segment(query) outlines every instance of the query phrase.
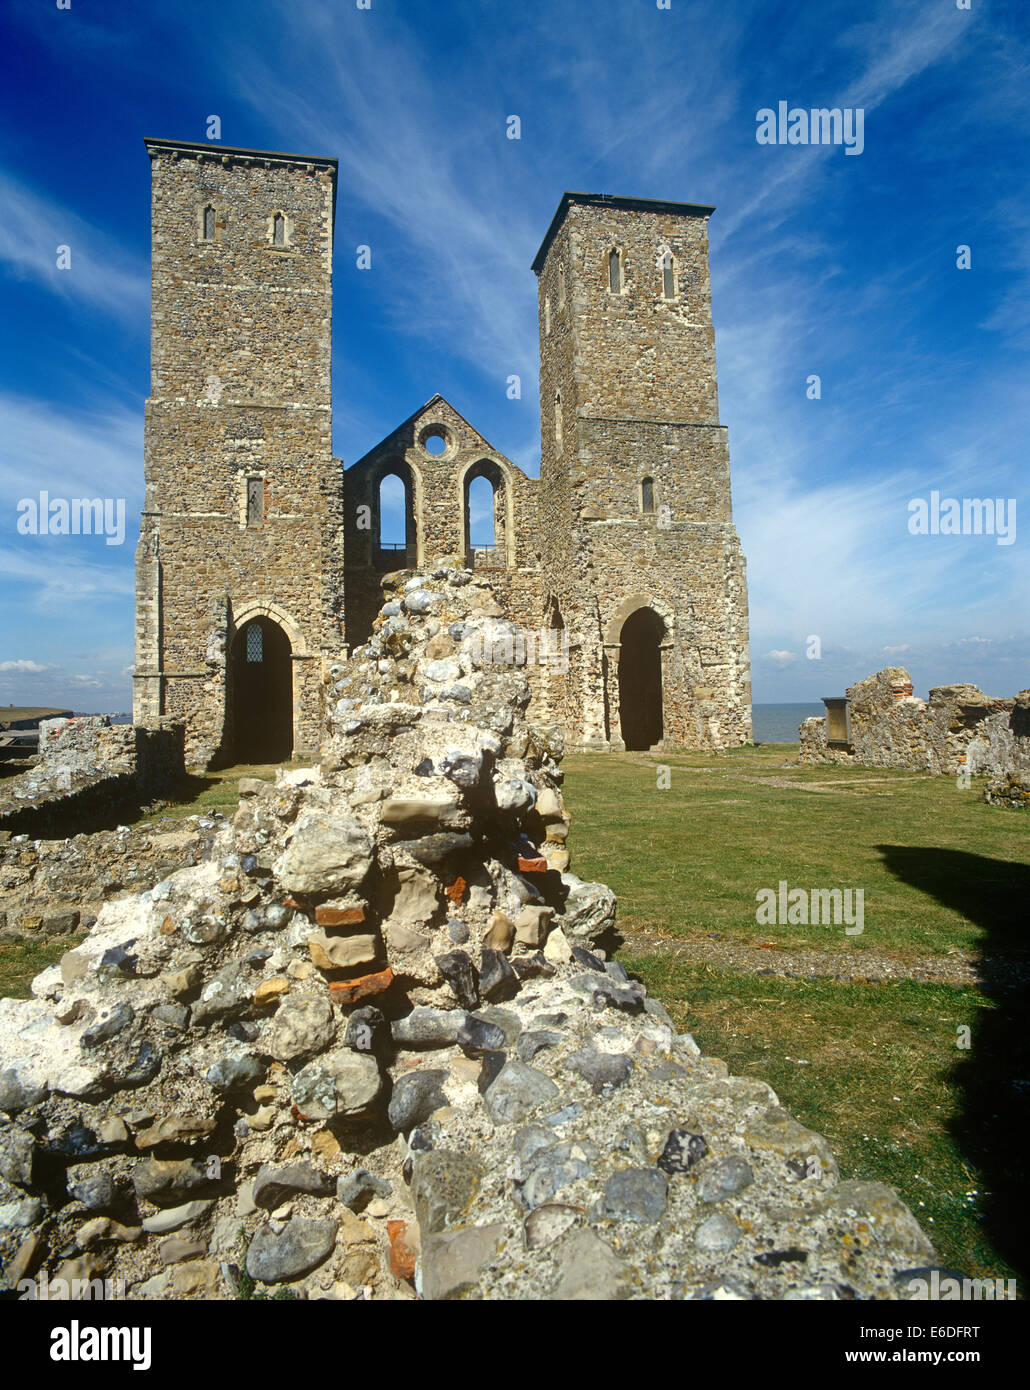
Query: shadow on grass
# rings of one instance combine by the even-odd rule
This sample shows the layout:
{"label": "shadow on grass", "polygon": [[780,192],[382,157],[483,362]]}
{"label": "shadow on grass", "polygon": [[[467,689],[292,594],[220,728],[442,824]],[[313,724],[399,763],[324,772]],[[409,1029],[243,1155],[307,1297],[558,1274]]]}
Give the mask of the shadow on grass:
{"label": "shadow on grass", "polygon": [[64,839],[78,834],[117,829],[121,825],[129,825],[153,814],[155,806],[173,807],[182,803],[190,803],[224,779],[196,776],[186,773],[164,791],[160,801],[142,801],[133,774],[127,774],[88,785],[70,794],[10,813],[3,826],[13,834],[26,834],[33,839]]}
{"label": "shadow on grass", "polygon": [[231,779],[209,775],[205,776],[184,772],[162,792],[159,798],[146,804],[137,803],[129,819],[130,823],[154,813],[155,809],[183,805],[193,805],[205,793]]}
{"label": "shadow on grass", "polygon": [[887,868],[895,876],[964,916],[982,930],[983,990],[994,1002],[994,1007],[977,1011],[978,1021],[964,1049],[956,1037],[956,1063],[948,1076],[962,1106],[948,1126],[970,1165],[982,1174],[986,1189],[984,1228],[994,1246],[1024,1280],[1030,1272],[1030,1225],[1025,1194],[1030,1175],[1026,1143],[1030,1130],[1030,1045],[1026,1028],[1030,1003],[1027,905],[1030,900],[1030,866],[950,849],[879,845]]}
{"label": "shadow on grass", "polygon": [[30,771],[35,764],[26,759],[12,758],[0,758],[0,780],[21,775],[26,772]]}

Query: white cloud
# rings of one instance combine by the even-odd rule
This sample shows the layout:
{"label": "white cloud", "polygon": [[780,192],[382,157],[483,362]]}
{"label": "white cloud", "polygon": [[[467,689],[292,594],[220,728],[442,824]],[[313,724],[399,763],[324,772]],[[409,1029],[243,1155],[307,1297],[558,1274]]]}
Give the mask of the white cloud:
{"label": "white cloud", "polygon": [[791,665],[799,659],[798,654],[792,651],[783,649],[779,650],[772,650],[764,653],[762,659],[768,661],[773,665],[779,668],[784,668]]}
{"label": "white cloud", "polygon": [[93,600],[106,597],[124,597],[130,600],[134,592],[134,575],[129,547],[129,563],[116,568],[84,561],[72,553],[62,552],[58,561],[52,548],[44,555],[32,556],[0,546],[0,576],[8,581],[24,583],[31,592],[31,602],[39,608],[59,608],[65,614],[70,606],[80,608],[85,619],[89,617]]}
{"label": "white cloud", "polygon": [[[354,265],[351,243],[372,243],[375,284],[380,300],[405,334],[446,344],[481,371],[495,373],[501,382],[510,371],[523,373],[527,388],[534,378],[537,359],[537,323],[527,264],[543,233],[527,206],[534,171],[522,157],[522,144],[505,140],[503,112],[492,122],[483,119],[482,89],[448,81],[446,100],[441,100],[440,73],[429,64],[424,49],[395,20],[389,43],[371,26],[291,5],[283,42],[297,41],[308,76],[302,88],[284,79],[284,63],[270,64],[254,49],[235,48],[229,74],[263,120],[273,111],[294,144],[335,154],[339,160],[339,207],[336,244],[337,278]],[[506,160],[487,157],[491,147],[505,154]]]}
{"label": "white cloud", "polygon": [[[31,279],[72,304],[78,302],[87,312],[99,309],[113,318],[145,328],[150,279],[145,266],[122,249],[108,235],[58,203],[39,194],[8,171],[0,170],[0,205],[5,210],[0,222],[0,261],[14,278]],[[69,268],[57,269],[58,247],[70,248]]]}
{"label": "white cloud", "polygon": [[54,667],[39,664],[31,660],[20,659],[18,660],[8,660],[0,662],[0,672],[35,673],[41,673]]}
{"label": "white cloud", "polygon": [[125,497],[127,517],[141,510],[143,490],[142,448],[143,438],[142,402],[138,408],[99,403],[91,412],[75,411],[36,399],[0,391],[0,508],[7,512],[21,497],[34,497],[43,489],[55,497]]}

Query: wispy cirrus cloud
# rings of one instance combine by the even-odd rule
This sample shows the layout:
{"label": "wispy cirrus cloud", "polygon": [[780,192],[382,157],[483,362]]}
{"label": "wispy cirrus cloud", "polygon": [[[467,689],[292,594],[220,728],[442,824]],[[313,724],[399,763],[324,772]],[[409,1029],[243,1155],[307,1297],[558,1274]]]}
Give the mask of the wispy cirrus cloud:
{"label": "wispy cirrus cloud", "polygon": [[[344,237],[361,242],[370,228],[380,230],[383,240],[373,251],[373,277],[395,323],[411,338],[445,341],[479,369],[498,374],[523,369],[530,385],[536,366],[537,338],[534,308],[527,293],[528,261],[543,233],[538,220],[527,211],[525,193],[529,178],[519,143],[506,141],[503,110],[484,115],[481,92],[449,77],[443,101],[439,76],[401,20],[395,22],[387,45],[378,31],[347,14],[287,6],[292,22],[284,41],[303,50],[310,80],[301,88],[284,79],[282,64],[252,46],[235,52],[230,74],[254,111],[275,112],[278,126],[308,148],[332,152],[339,158],[338,266],[345,274],[351,258]],[[474,68],[473,53],[454,54],[454,64]],[[508,156],[508,168],[500,167],[498,152]]]}
{"label": "wispy cirrus cloud", "polygon": [[143,491],[142,462],[143,427],[140,409],[100,401],[92,411],[74,411],[44,400],[0,391],[0,509],[5,531],[13,522],[13,512],[17,499],[45,490],[58,497],[126,497],[128,512],[139,513]]}
{"label": "wispy cirrus cloud", "polygon": [[[99,310],[113,318],[136,325],[145,320],[149,298],[149,274],[146,267],[107,232],[89,223],[75,212],[40,193],[8,170],[0,170],[0,205],[5,210],[0,222],[0,263],[9,277],[30,280],[88,313]],[[67,248],[67,269],[58,268],[59,248]]]}

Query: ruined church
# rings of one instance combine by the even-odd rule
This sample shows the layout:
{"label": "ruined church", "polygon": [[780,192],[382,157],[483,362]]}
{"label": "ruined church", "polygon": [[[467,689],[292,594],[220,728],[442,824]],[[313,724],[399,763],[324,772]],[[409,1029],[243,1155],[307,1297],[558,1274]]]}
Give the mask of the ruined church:
{"label": "ruined church", "polygon": [[[314,752],[321,742],[326,671],[370,636],[387,573],[457,562],[488,579],[503,614],[525,634],[532,721],[558,724],[568,747],[587,749],[719,748],[751,741],[746,566],[732,518],[727,430],[719,423],[707,245],[708,206],[566,191],[535,257],[540,335],[541,462],[539,479],[526,475],[437,393],[348,468],[333,455],[331,380],[332,267],[337,165],[333,159],[148,138],[152,175],[152,296],[151,385],[145,416],[145,499],[137,554],[134,723],[151,725],[168,716],[184,722],[189,762],[280,760]],[[472,545],[469,490],[481,478],[493,489],[493,543]],[[405,540],[384,541],[380,495],[386,478],[399,478],[405,497]]]}

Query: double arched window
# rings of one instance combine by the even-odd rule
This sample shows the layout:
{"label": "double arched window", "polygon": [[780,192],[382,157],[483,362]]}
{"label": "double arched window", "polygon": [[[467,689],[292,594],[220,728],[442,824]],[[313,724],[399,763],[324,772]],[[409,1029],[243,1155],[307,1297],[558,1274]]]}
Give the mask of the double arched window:
{"label": "double arched window", "polygon": [[[273,211],[265,223],[265,234],[268,244],[279,249],[292,249],[295,224],[281,208]],[[218,210],[214,202],[208,202],[199,209],[198,230],[199,240],[203,242],[215,242],[219,241],[218,224]],[[223,215],[222,227],[223,233],[226,225]]]}

